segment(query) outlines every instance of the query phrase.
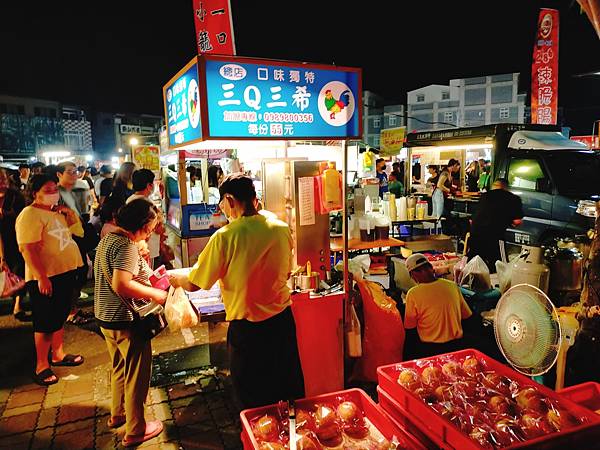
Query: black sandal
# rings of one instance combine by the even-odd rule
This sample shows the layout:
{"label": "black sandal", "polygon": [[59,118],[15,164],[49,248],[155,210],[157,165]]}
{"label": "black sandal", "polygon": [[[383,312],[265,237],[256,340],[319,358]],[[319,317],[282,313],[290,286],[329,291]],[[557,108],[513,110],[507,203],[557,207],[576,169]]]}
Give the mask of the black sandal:
{"label": "black sandal", "polygon": [[[49,386],[58,382],[58,378],[50,368],[45,368],[42,372],[33,374],[33,379],[36,384],[43,386]],[[53,375],[55,379],[51,381],[46,381],[46,379],[52,377]]]}
{"label": "black sandal", "polygon": [[[55,362],[51,360],[50,363],[53,366],[77,366],[81,365],[84,361],[84,357],[80,355],[66,354],[64,358],[60,361]],[[76,360],[79,356],[80,360],[76,362]]]}

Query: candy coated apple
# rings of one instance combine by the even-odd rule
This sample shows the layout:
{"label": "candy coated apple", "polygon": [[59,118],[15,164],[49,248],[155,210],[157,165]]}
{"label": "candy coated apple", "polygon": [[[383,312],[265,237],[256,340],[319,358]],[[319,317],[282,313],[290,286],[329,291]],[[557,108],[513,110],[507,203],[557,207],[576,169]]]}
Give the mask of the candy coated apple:
{"label": "candy coated apple", "polygon": [[355,403],[350,401],[341,402],[337,409],[337,413],[342,422],[344,432],[351,437],[357,439],[362,439],[366,437],[369,431],[361,411],[360,411]]}
{"label": "candy coated apple", "polygon": [[315,426],[314,419],[310,413],[304,410],[299,409],[296,413],[296,430],[306,430],[315,431]]}
{"label": "candy coated apple", "polygon": [[398,379],[398,383],[404,387],[410,390],[414,390],[415,385],[418,381],[418,377],[416,372],[409,369],[405,369],[400,372]]}
{"label": "candy coated apple", "polygon": [[345,422],[349,422],[353,420],[359,419],[363,418],[357,406],[354,402],[348,401],[344,401],[338,405],[337,412],[340,419]]}
{"label": "candy coated apple", "polygon": [[560,431],[563,429],[570,428],[576,426],[580,424],[579,420],[566,410],[560,409],[556,409],[552,408],[547,411],[546,418],[548,422],[556,431]]}
{"label": "candy coated apple", "polygon": [[[334,408],[329,405],[319,405],[315,412],[315,424],[317,436],[321,442],[327,446],[332,446],[334,447],[340,443],[342,439],[341,431]],[[336,445],[331,445],[336,443]]]}
{"label": "candy coated apple", "polygon": [[514,441],[518,440],[515,431],[516,426],[515,422],[509,419],[501,419],[496,422],[495,426],[495,430],[494,437],[498,444],[503,447],[511,445]]}
{"label": "candy coated apple", "polygon": [[420,388],[415,389],[414,394],[420,398],[426,403],[434,403],[438,400],[437,399],[435,395],[431,389],[422,387]]}
{"label": "candy coated apple", "polygon": [[462,375],[462,370],[459,364],[453,361],[450,361],[442,365],[442,371],[443,375],[450,379],[454,379]]}
{"label": "candy coated apple", "polygon": [[422,382],[427,385],[434,387],[439,385],[441,378],[442,370],[438,367],[430,366],[425,368],[422,372],[421,377]]}
{"label": "candy coated apple", "polygon": [[286,450],[286,447],[280,444],[281,443],[271,442],[265,442],[260,445],[259,450]]}
{"label": "candy coated apple", "polygon": [[257,438],[264,441],[274,441],[278,438],[279,430],[277,419],[275,417],[268,415],[264,415],[257,421],[255,425],[255,429],[254,433]]}
{"label": "candy coated apple", "polygon": [[474,427],[470,433],[469,432],[469,437],[476,442],[481,446],[485,448],[493,448],[490,439],[490,432],[480,427]]}
{"label": "candy coated apple", "polygon": [[510,414],[510,405],[506,397],[497,395],[490,398],[488,402],[489,408],[494,412],[500,414]]}
{"label": "candy coated apple", "polygon": [[297,450],[321,450],[322,447],[315,436],[311,433],[306,433],[298,436],[296,443]]}
{"label": "candy coated apple", "polygon": [[516,401],[519,407],[523,409],[527,409],[536,412],[540,413],[546,411],[546,405],[544,402],[542,397],[536,389],[532,387],[528,387],[521,390],[517,393],[516,397]]}
{"label": "candy coated apple", "polygon": [[445,401],[451,399],[452,392],[450,386],[446,385],[440,385],[434,390],[434,394],[437,400],[440,401]]}
{"label": "candy coated apple", "polygon": [[468,375],[473,376],[482,371],[483,368],[481,364],[476,358],[472,357],[466,359],[465,360],[462,365],[462,368]]}
{"label": "candy coated apple", "polygon": [[544,419],[544,417],[540,415],[533,412],[529,412],[524,414],[523,414],[520,420],[521,429],[527,438],[531,439],[542,435],[550,433],[554,431]]}

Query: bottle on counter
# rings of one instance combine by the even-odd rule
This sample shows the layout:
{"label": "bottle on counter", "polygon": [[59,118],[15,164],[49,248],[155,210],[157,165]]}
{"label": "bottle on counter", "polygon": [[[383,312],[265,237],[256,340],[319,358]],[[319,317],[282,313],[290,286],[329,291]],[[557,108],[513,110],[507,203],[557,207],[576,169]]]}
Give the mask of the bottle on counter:
{"label": "bottle on counter", "polygon": [[342,202],[341,181],[341,175],[337,170],[335,161],[330,161],[327,168],[323,171],[323,180],[325,196],[325,200],[328,207],[335,208],[341,207]]}
{"label": "bottle on counter", "polygon": [[362,188],[356,188],[354,191],[354,211],[356,215],[363,215],[365,212],[365,197],[364,192]]}

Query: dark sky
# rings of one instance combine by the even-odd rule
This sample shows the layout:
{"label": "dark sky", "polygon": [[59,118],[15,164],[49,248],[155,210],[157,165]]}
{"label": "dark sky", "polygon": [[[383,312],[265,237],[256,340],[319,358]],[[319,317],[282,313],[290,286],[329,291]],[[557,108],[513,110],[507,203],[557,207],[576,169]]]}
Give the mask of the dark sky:
{"label": "dark sky", "polygon": [[[237,55],[353,66],[363,68],[363,88],[379,93],[389,100],[406,103],[406,92],[430,84],[447,84],[449,79],[500,73],[521,72],[521,90],[528,90],[534,33],[539,7],[555,7],[561,12],[559,106],[565,108],[566,121],[578,134],[591,133],[593,119],[600,119],[600,77],[573,78],[573,74],[600,69],[600,41],[575,0],[526,0],[434,2],[397,0],[357,2],[320,0],[299,2],[262,0],[231,0]],[[162,85],[193,57],[196,52],[192,0],[49,1],[37,2],[6,0],[0,3],[0,93],[46,98],[85,105],[98,110],[162,114]]]}

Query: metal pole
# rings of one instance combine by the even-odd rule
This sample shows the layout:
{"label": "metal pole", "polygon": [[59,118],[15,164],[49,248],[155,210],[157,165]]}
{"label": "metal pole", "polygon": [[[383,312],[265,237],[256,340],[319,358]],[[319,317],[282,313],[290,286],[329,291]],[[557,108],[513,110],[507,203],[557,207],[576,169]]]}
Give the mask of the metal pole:
{"label": "metal pole", "polygon": [[342,211],[342,223],[343,245],[343,268],[344,272],[343,274],[345,298],[349,300],[350,292],[348,267],[349,247],[348,243],[347,202],[348,193],[347,178],[348,150],[348,143],[347,139],[343,139],[343,154],[342,177],[343,192]]}

